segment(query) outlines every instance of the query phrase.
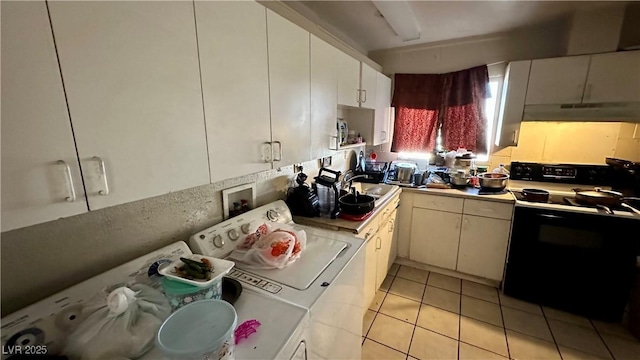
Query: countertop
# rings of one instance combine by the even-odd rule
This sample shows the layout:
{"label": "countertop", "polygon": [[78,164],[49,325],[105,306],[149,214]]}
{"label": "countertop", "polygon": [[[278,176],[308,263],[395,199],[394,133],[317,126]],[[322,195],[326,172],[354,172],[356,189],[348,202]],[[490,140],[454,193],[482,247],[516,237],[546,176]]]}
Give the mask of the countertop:
{"label": "countertop", "polygon": [[374,212],[370,217],[362,221],[352,221],[341,219],[342,218],[334,219],[319,217],[313,217],[313,218],[298,216],[293,216],[293,221],[298,224],[324,228],[331,230],[337,230],[348,231],[357,234],[359,233],[374,220],[381,210],[383,208],[404,189],[397,186],[393,186],[393,189],[388,192],[382,199],[381,201],[376,200]]}
{"label": "countertop", "polygon": [[509,192],[497,195],[479,195],[478,193],[479,189],[471,187],[467,187],[463,189],[449,189],[427,188],[410,188],[406,187],[401,189],[403,191],[435,195],[457,197],[500,202],[515,203],[516,200],[513,194]]}

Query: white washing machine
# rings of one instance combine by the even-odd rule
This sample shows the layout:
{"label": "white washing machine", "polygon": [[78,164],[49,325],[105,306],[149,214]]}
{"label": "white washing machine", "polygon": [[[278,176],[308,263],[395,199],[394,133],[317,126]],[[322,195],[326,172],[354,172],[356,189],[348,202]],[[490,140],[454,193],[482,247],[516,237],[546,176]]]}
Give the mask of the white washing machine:
{"label": "white washing machine", "polygon": [[[108,289],[132,282],[142,283],[161,290],[157,268],[165,263],[169,263],[183,256],[193,254],[185,242],[177,242],[124,264],[69,288],[1,319],[2,359],[11,359],[10,350],[16,355],[16,345],[22,345],[22,356],[29,348],[30,351],[45,350],[47,355],[60,355],[66,338],[83,320],[81,311],[85,302],[102,289]],[[257,331],[235,347],[235,359],[306,359],[305,332],[308,328],[308,309],[245,288],[234,305],[238,315],[238,324],[251,319],[257,319],[261,324]],[[154,348],[141,359],[162,359],[161,353]]]}
{"label": "white washing machine", "polygon": [[284,269],[256,270],[240,262],[236,262],[236,266],[229,276],[242,282],[244,286],[303,307],[310,310],[310,323],[306,337],[307,352],[310,359],[361,359],[364,268],[365,255],[363,240],[343,232],[321,229],[300,225],[293,222],[291,213],[284,201],[276,201],[230,219],[193,235],[190,239],[189,244],[195,253],[221,258],[227,257],[248,234],[264,223],[277,223],[288,224],[298,230],[304,230],[307,234],[306,248],[298,260]]}

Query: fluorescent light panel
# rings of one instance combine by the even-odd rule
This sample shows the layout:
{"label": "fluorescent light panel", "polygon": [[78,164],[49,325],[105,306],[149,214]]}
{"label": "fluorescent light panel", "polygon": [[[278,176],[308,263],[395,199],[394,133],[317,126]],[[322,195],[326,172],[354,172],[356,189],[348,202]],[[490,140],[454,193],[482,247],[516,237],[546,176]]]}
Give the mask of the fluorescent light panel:
{"label": "fluorescent light panel", "polygon": [[391,27],[403,41],[416,40],[420,38],[420,30],[418,26],[412,10],[408,2],[403,0],[388,1],[372,1],[377,8]]}

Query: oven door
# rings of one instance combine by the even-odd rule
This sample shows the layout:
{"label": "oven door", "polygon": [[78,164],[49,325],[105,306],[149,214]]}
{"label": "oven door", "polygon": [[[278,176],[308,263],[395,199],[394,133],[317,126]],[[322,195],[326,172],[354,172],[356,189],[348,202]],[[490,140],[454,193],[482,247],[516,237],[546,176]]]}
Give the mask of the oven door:
{"label": "oven door", "polygon": [[516,206],[504,285],[505,294],[528,301],[561,309],[586,316],[611,321],[619,321],[623,313],[630,289],[636,262],[638,235],[640,231],[640,221],[636,219]]}

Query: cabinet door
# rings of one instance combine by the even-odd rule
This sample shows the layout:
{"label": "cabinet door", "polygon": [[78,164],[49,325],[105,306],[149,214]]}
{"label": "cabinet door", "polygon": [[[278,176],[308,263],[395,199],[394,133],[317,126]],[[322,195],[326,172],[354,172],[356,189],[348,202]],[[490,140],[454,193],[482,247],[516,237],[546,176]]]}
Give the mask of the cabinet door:
{"label": "cabinet door", "polygon": [[369,308],[375,296],[376,290],[378,289],[377,282],[377,259],[378,255],[377,242],[376,240],[377,234],[374,234],[367,242],[365,250],[365,266],[364,283],[363,287],[364,291],[364,313]]}
{"label": "cabinet door", "polygon": [[271,151],[268,143],[271,141],[266,20],[266,9],[261,5],[254,2],[208,2],[196,1],[195,5],[204,103],[209,156],[211,181],[213,182],[271,169]]}
{"label": "cabinet door", "polygon": [[387,266],[387,272],[395,261],[397,257],[398,253],[398,230],[399,226],[397,226],[398,212],[397,210],[394,210],[389,219],[390,222],[388,231],[390,232],[390,249],[389,260]]}
{"label": "cabinet door", "polygon": [[347,54],[340,51],[338,51],[337,58],[339,64],[338,89],[338,104],[355,107],[359,106],[360,69],[360,62]]}
{"label": "cabinet door", "polygon": [[525,105],[580,103],[582,99],[589,64],[590,56],[578,56],[533,60],[531,64],[531,69],[526,97]]}
{"label": "cabinet door", "polygon": [[329,148],[332,136],[336,136],[336,129],[338,86],[338,50],[329,44],[313,35],[311,35],[311,145],[311,158],[315,159],[331,155],[333,153]]}
{"label": "cabinet door", "polygon": [[376,105],[376,94],[377,76],[378,72],[365,63],[361,63],[361,72],[360,103],[360,107],[365,108],[371,109],[375,109]]}
{"label": "cabinet door", "polygon": [[411,231],[411,238],[409,259],[427,264],[449,269],[456,269],[460,232],[461,214],[417,208],[413,208]]}
{"label": "cabinet door", "polygon": [[373,145],[377,145],[390,142],[390,135],[389,131],[390,129],[391,109],[390,105],[391,99],[391,79],[381,73],[377,73],[376,96],[375,117],[374,124]]}
{"label": "cabinet door", "polygon": [[414,194],[403,190],[400,194],[400,204],[397,213],[397,256],[409,259],[411,234],[411,229],[413,206]]}
{"label": "cabinet door", "polygon": [[267,21],[271,107],[271,126],[274,155],[274,166],[279,167],[310,160],[310,66],[309,33],[271,10],[267,10]]}
{"label": "cabinet door", "polygon": [[510,231],[510,221],[468,215],[464,215],[463,219],[459,250],[457,270],[461,272],[478,276],[494,280],[502,280],[503,271],[506,255]]}
{"label": "cabinet door", "polygon": [[50,2],[49,6],[78,152],[81,162],[90,209],[97,209],[210,183],[194,19],[193,4],[185,2],[89,2]]}
{"label": "cabinet door", "polygon": [[51,30],[45,1],[31,2],[2,2],[2,56],[1,159],[2,163],[1,188],[2,197],[1,214],[2,231],[9,230],[86,212],[87,207],[80,175],[78,162]]}
{"label": "cabinet door", "polygon": [[507,66],[500,103],[496,132],[495,151],[510,146],[517,146],[519,135],[520,125],[522,121],[528,82],[531,64],[531,60],[510,62]]}
{"label": "cabinet door", "polygon": [[629,102],[640,101],[640,51],[631,51],[592,55],[583,102],[588,103],[613,102]]}

